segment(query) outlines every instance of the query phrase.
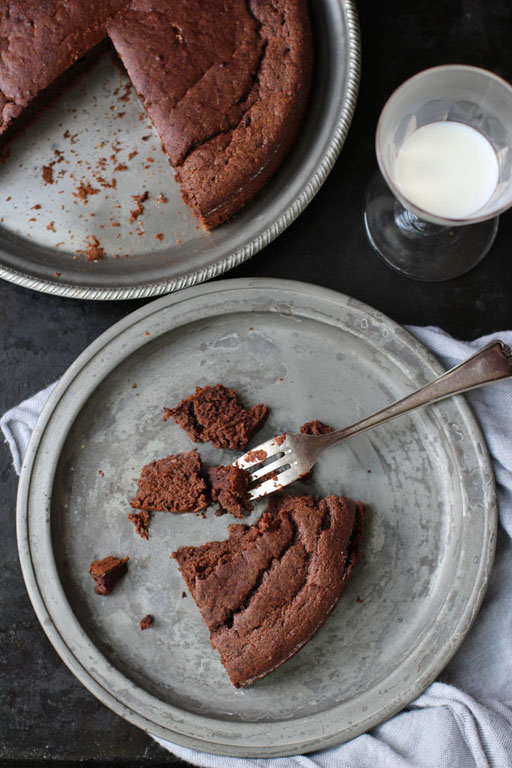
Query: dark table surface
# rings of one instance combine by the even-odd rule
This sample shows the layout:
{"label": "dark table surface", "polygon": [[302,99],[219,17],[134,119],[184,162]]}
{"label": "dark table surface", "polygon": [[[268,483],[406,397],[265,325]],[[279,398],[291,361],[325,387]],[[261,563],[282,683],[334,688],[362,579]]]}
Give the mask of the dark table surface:
{"label": "dark table surface", "polygon": [[[416,283],[390,270],[371,249],[365,237],[361,216],[366,184],[376,168],[373,133],[385,100],[404,79],[427,67],[444,63],[467,63],[487,68],[511,81],[510,30],[512,26],[511,0],[414,0],[361,0],[359,7],[363,52],[363,70],[358,104],[348,139],[337,163],[321,191],[297,221],[265,250],[230,273],[229,277],[265,276],[297,279],[334,288],[370,304],[400,323],[437,325],[463,339],[512,327],[512,212],[502,216],[496,240],[484,262],[463,277],[439,284]],[[1,580],[0,585],[0,765],[41,765],[58,760],[60,765],[88,764],[116,766],[185,765],[153,743],[149,737],[114,714],[89,694],[64,666],[44,635],[28,599],[18,563],[15,532],[15,501],[17,481],[6,445],[0,445]],[[112,324],[139,306],[141,302],[90,302],[47,296],[0,281],[0,413],[58,378],[82,350]]]}

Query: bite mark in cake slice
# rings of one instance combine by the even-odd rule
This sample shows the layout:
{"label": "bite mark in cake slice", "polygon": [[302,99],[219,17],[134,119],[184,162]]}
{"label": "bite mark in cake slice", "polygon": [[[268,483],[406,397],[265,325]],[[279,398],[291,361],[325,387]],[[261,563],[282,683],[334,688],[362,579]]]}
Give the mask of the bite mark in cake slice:
{"label": "bite mark in cake slice", "polygon": [[130,501],[131,507],[147,511],[196,512],[205,509],[208,505],[206,484],[201,474],[201,461],[199,452],[195,449],[189,452],[173,455],[151,462],[143,467],[138,482],[138,492]]}
{"label": "bite mark in cake slice", "polygon": [[247,471],[231,465],[213,467],[208,470],[208,474],[211,487],[211,492],[212,502],[219,502],[219,510],[217,514],[229,513],[238,518],[246,517],[252,511],[253,505],[248,497],[248,493],[250,481],[250,475]]}
{"label": "bite mark in cake slice", "polygon": [[310,495],[298,497],[288,494],[277,498],[269,498],[269,510],[251,527],[241,524],[229,526],[229,538],[225,541],[213,541],[199,547],[182,547],[172,554],[210,632],[211,645],[218,651],[234,687],[246,686],[277,668],[309,641],[330,614],[347,585],[359,556],[359,547],[364,525],[364,504],[341,496],[331,496],[317,501]]}
{"label": "bite mark in cake slice", "polygon": [[263,404],[258,404],[249,409],[244,408],[240,402],[236,390],[218,384],[214,386],[197,387],[195,393],[182,401],[174,408],[170,409],[170,414],[178,425],[185,430],[194,442],[211,442],[216,448],[239,450],[244,448],[255,432],[259,429],[266,417],[269,409]]}

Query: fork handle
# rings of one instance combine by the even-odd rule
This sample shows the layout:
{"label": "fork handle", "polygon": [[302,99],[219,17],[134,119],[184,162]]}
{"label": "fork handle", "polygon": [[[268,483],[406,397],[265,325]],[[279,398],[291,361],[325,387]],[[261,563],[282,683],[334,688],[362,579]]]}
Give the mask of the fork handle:
{"label": "fork handle", "polygon": [[510,348],[499,340],[491,343],[473,355],[464,362],[449,370],[440,376],[409,395],[372,415],[346,428],[337,430],[324,436],[326,446],[360,433],[380,424],[425,405],[437,402],[451,396],[512,376],[512,354]]}

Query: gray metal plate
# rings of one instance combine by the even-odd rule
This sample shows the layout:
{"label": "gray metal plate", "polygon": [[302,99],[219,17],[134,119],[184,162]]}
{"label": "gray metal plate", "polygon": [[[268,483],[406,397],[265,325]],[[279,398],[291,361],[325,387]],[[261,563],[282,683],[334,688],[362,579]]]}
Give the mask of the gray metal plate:
{"label": "gray metal plate", "polygon": [[[370,308],[338,293],[301,283],[263,279],[226,281],[194,288],[153,302],[122,320],[90,346],[68,370],[48,402],[34,432],[19,484],[18,533],[23,571],[32,602],[48,636],[67,665],[98,698],[128,720],[163,738],[201,750],[235,755],[266,756],[299,753],[351,738],[401,709],[436,676],[458,647],[479,608],[491,566],[496,528],[493,476],[482,434],[461,396],[392,422],[335,447],[319,459],[312,483],[294,489],[323,495],[343,493],[364,500],[369,508],[361,559],[338,607],[312,641],[283,667],[244,691],[234,689],[209,642],[208,632],[191,597],[181,598],[184,584],[169,554],[177,547],[225,537],[231,520],[208,510],[206,516],[155,514],[148,542],[138,538],[126,517],[140,467],[150,460],[193,447],[183,430],[161,419],[163,406],[174,404],[197,386],[221,381],[238,389],[246,403],[266,402],[271,416],[252,444],[316,418],[338,427],[350,424],[434,377],[442,369],[432,356],[402,328]],[[128,575],[108,598],[97,596],[87,569],[92,560],[110,554],[131,556]],[[236,455],[199,445],[206,466],[231,461]],[[156,616],[152,629],[142,633],[137,624],[147,612]],[[249,522],[262,512],[261,501]]]}
{"label": "gray metal plate", "polygon": [[[138,298],[166,293],[210,279],[251,257],[288,227],[315,195],[329,173],[343,145],[354,110],[360,72],[360,47],[356,13],[351,0],[316,0],[310,4],[315,40],[315,77],[311,100],[299,137],[280,169],[257,197],[230,221],[210,233],[203,231],[183,200],[159,141],[124,72],[109,51],[99,58],[94,68],[68,88],[10,143],[10,155],[0,164],[0,277],[40,291],[79,298],[96,299]],[[101,261],[86,261],[84,253],[96,237],[106,253]],[[142,214],[130,223],[130,212],[137,209],[132,196],[150,193]],[[44,166],[52,170],[53,184],[43,180]],[[88,187],[96,191],[81,197],[80,192]]]}

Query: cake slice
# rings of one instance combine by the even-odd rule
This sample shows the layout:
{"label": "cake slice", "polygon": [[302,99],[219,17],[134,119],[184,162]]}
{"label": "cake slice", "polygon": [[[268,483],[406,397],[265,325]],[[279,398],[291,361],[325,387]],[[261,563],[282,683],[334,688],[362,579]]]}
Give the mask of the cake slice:
{"label": "cake slice", "polygon": [[230,526],[228,540],[211,542],[199,547],[184,546],[172,554],[210,632],[211,645],[218,651],[234,687],[246,686],[277,668],[310,640],[332,611],[347,584],[359,556],[359,546],[364,524],[364,505],[339,495],[316,500],[311,496],[286,496],[269,498],[269,509],[253,526],[238,524]]}
{"label": "cake slice", "polygon": [[151,462],[143,467],[138,482],[138,491],[135,497],[130,499],[130,505],[134,508],[147,511],[190,512],[196,512],[206,508],[208,504],[206,484],[201,474],[201,461],[199,452],[195,449],[189,452],[173,455]]}
{"label": "cake slice", "polygon": [[247,409],[239,402],[237,392],[219,383],[215,386],[197,387],[195,393],[182,401],[174,408],[168,409],[176,424],[185,430],[194,442],[204,442],[211,441],[216,448],[242,450],[262,424],[268,412],[267,406],[259,404]]}
{"label": "cake slice", "polygon": [[238,518],[246,517],[252,511],[253,506],[248,497],[248,493],[250,480],[250,475],[247,471],[231,465],[213,467],[208,470],[208,475],[210,483],[212,502],[219,502],[219,510],[217,514],[229,513]]}

